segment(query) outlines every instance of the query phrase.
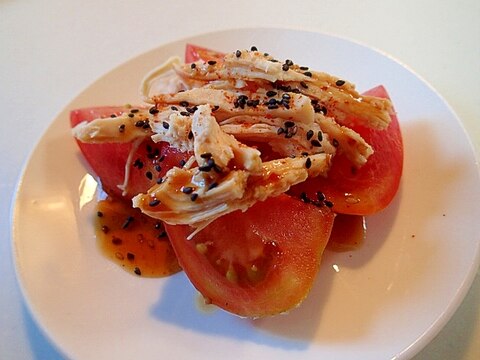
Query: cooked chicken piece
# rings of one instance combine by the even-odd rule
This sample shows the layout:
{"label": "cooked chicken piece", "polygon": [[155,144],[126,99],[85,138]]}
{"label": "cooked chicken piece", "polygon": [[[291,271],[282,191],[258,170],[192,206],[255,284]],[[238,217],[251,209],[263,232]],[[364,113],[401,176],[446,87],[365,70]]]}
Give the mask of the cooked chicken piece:
{"label": "cooked chicken piece", "polygon": [[209,81],[223,79],[260,79],[272,82],[279,81],[309,81],[309,76],[299,71],[289,71],[290,69],[285,70],[284,65],[270,56],[266,56],[258,51],[243,51],[238,58],[235,53],[226,54],[223,62],[216,63],[212,64],[201,61],[196,62],[193,68],[189,63],[182,66],[176,65],[175,68],[178,74],[182,77],[205,81]]}
{"label": "cooked chicken piece", "polygon": [[318,154],[307,157],[286,158],[263,163],[260,173],[253,174],[245,170],[234,170],[224,174],[215,174],[215,179],[210,179],[210,183],[196,180],[196,175],[200,173],[199,168],[185,169],[173,168],[167,172],[165,180],[162,184],[155,185],[145,194],[140,194],[133,198],[133,206],[139,208],[148,215],[171,224],[188,224],[194,227],[202,228],[218,217],[237,210],[245,211],[257,201],[263,201],[269,197],[277,196],[287,191],[293,185],[305,181],[308,176],[314,176],[325,175],[329,167],[330,156],[325,154]]}
{"label": "cooked chicken piece", "polygon": [[190,113],[182,107],[174,107],[174,109],[167,107],[168,108],[161,109],[153,121],[149,122],[154,133],[151,137],[154,142],[166,141],[173,147],[184,152],[193,152],[193,143],[192,122]]}
{"label": "cooked chicken piece", "polygon": [[204,85],[204,82],[184,77],[179,76],[175,69],[176,66],[180,66],[181,62],[180,57],[171,57],[164,63],[150,71],[143,79],[141,83],[140,90],[145,102],[149,103],[149,101],[151,94],[155,94],[174,93],[197,87]]}
{"label": "cooked chicken piece", "polygon": [[[300,89],[302,93],[316,100],[326,108],[328,116],[334,117],[336,121],[343,125],[347,125],[360,124],[364,126],[376,129],[385,129],[391,121],[390,114],[392,111],[392,106],[390,100],[360,94],[354,90],[353,84],[348,86],[349,91],[345,91],[346,82],[340,86],[334,84],[324,85],[324,82],[319,80],[308,84],[307,88],[303,87],[298,83],[290,84],[295,88]],[[317,73],[314,72],[314,78]]]}
{"label": "cooked chicken piece", "polygon": [[110,142],[127,143],[139,138],[143,138],[152,135],[149,123],[152,119],[152,115],[146,110],[135,109],[137,112],[126,112],[118,116],[106,118],[99,118],[89,122],[82,122],[76,125],[72,130],[73,136],[80,141],[86,143],[106,143]]}
{"label": "cooked chicken piece", "polygon": [[200,166],[205,166],[210,167],[219,171],[225,167],[229,167],[237,169],[244,169],[254,173],[260,171],[262,161],[260,157],[260,152],[239,142],[232,136],[222,131],[216,119],[212,114],[210,105],[200,105],[193,115],[192,129],[194,140],[194,151],[197,162]]}
{"label": "cooked chicken piece", "polygon": [[249,81],[269,81],[278,88],[288,91],[298,91],[320,101],[321,105],[327,107],[329,115],[334,115],[343,125],[348,125],[352,118],[366,126],[378,129],[383,129],[387,127],[390,121],[391,104],[389,100],[368,96],[362,96],[355,89],[354,85],[339,78],[322,72],[311,71],[307,68],[299,66],[288,60],[282,63],[257,51],[242,51],[238,58],[234,53],[226,54],[224,62],[211,65],[199,61],[194,68],[188,65],[177,65],[175,68],[179,76],[186,79],[193,79],[205,82],[232,79],[239,79]]}
{"label": "cooked chicken piece", "polygon": [[246,142],[255,142],[268,143],[274,152],[280,157],[299,156],[304,153],[313,154],[323,152],[329,154],[334,154],[336,150],[334,146],[330,143],[328,135],[324,135],[318,124],[314,123],[308,125],[301,123],[297,123],[280,118],[276,118],[240,115],[232,117],[220,122],[221,127],[224,132],[231,134],[241,141]]}
{"label": "cooked chicken piece", "polygon": [[359,167],[364,165],[367,161],[368,157],[374,153],[372,148],[361,136],[361,135],[349,128],[338,124],[332,118],[324,116],[320,114],[316,114],[316,123],[318,123],[322,132],[327,134],[331,140],[333,145],[338,148],[338,150],[345,154],[348,159],[355,165]]}
{"label": "cooked chicken piece", "polygon": [[[290,94],[269,98],[255,93],[247,95],[243,93],[226,90],[220,90],[208,88],[197,88],[173,94],[161,94],[153,96],[153,101],[159,106],[163,106],[166,104],[179,104],[183,102],[188,102],[189,106],[207,104],[214,106],[215,116],[218,121],[237,115],[243,115],[280,117],[284,119],[307,124],[313,124],[314,110],[310,100],[307,96],[292,93]],[[271,101],[271,103],[266,104],[264,103]]]}

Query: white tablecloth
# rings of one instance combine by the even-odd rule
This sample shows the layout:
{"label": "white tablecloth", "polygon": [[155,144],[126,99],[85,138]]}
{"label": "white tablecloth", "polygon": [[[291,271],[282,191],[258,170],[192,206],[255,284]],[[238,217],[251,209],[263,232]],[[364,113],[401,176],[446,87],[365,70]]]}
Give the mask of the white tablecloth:
{"label": "white tablecloth", "polygon": [[[473,0],[459,0],[349,1],[345,0],[311,1],[257,1],[244,0],[240,2],[214,1],[107,1],[0,0],[0,97],[2,118],[0,122],[0,255],[0,359],[58,359],[63,358],[42,334],[25,307],[16,281],[11,253],[10,225],[9,221],[11,201],[22,166],[51,120],[77,93],[106,71],[132,57],[166,42],[204,32],[241,27],[284,27],[325,32],[356,40],[392,55],[425,79],[444,97],[461,119],[473,143],[478,158],[480,151],[480,103],[478,97],[480,87],[480,2]],[[415,359],[480,359],[480,279],[477,275],[472,287],[459,309],[443,330]]]}

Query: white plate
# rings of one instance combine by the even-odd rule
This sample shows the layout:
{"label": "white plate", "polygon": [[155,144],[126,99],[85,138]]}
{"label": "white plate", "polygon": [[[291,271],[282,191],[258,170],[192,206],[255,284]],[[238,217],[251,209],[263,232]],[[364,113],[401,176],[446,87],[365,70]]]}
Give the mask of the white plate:
{"label": "white plate", "polygon": [[[101,78],[82,93],[56,118],[33,152],[19,184],[13,219],[14,251],[18,275],[27,303],[36,320],[52,340],[67,356],[82,359],[107,359],[208,358],[217,357],[290,359],[293,355],[307,359],[405,359],[414,355],[435,336],[460,304],[472,281],[479,262],[480,189],[478,172],[471,146],[457,117],[437,93],[409,70],[385,55],[356,43],[322,34],[290,30],[250,29],[226,31],[204,35],[166,45],[131,60]],[[362,91],[383,83],[390,93],[401,121],[405,148],[405,170],[398,196],[387,210],[368,219],[368,238],[362,249],[349,253],[326,253],[316,285],[303,305],[288,315],[254,321],[241,319],[218,310],[208,313],[198,310],[196,292],[182,273],[166,279],[143,279],[128,274],[104,258],[96,248],[91,221],[94,184],[69,133],[68,111],[83,106],[134,103],[139,99],[137,91],[141,77],[151,68],[173,54],[183,54],[186,41],[225,51],[256,46],[262,51],[349,79]]]}

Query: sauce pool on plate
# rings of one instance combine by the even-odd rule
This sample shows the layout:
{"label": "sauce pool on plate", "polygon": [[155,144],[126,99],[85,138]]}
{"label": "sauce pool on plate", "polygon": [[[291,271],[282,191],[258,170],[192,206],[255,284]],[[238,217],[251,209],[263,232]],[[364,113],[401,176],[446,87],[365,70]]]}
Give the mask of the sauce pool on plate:
{"label": "sauce pool on plate", "polygon": [[161,221],[149,217],[143,214],[137,209],[133,208],[129,202],[123,201],[108,197],[107,199],[99,201],[96,208],[95,231],[99,247],[105,256],[129,272],[144,277],[164,277],[175,273],[181,270],[173,249],[169,241]]}

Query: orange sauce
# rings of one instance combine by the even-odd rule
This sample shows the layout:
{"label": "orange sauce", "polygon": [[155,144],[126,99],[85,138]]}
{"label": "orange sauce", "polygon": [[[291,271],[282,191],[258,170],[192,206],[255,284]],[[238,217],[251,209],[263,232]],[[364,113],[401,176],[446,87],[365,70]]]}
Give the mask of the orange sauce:
{"label": "orange sauce", "polygon": [[338,214],[335,218],[331,236],[327,245],[327,249],[338,252],[352,251],[358,249],[364,242],[366,235],[366,224],[363,216],[350,215]]}
{"label": "orange sauce", "polygon": [[130,273],[145,277],[161,277],[173,274],[181,270],[172,247],[165,232],[163,225],[159,220],[153,219],[143,214],[137,209],[132,208],[131,203],[110,198],[97,202],[95,221],[95,229],[98,245],[104,255]]}

